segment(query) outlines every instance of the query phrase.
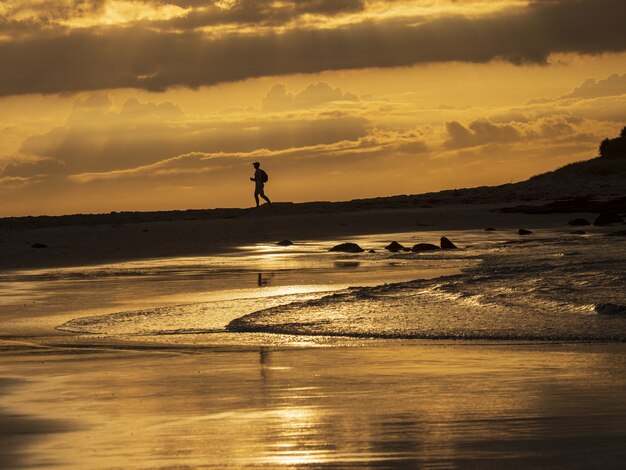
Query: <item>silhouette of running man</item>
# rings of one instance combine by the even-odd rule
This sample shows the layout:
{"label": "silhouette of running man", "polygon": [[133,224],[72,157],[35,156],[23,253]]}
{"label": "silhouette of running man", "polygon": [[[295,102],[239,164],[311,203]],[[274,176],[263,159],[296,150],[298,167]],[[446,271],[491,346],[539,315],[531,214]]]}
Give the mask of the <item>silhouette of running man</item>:
{"label": "silhouette of running man", "polygon": [[263,198],[267,203],[271,205],[271,201],[264,193],[264,180],[263,176],[266,175],[264,171],[260,169],[260,162],[254,162],[253,165],[255,169],[254,177],[250,178],[250,180],[255,182],[255,189],[254,196],[256,203],[256,207],[259,207],[259,196]]}

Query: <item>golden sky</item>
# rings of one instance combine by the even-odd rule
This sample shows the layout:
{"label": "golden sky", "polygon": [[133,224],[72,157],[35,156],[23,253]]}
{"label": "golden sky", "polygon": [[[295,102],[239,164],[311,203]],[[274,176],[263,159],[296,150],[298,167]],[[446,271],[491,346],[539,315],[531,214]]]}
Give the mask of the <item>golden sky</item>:
{"label": "golden sky", "polygon": [[514,182],[570,162],[595,157],[600,139],[617,135],[626,122],[626,3],[622,0],[281,0],[54,0],[4,0],[0,5],[0,216],[252,206],[251,162],[258,160],[270,175],[266,193],[275,201],[340,200]]}

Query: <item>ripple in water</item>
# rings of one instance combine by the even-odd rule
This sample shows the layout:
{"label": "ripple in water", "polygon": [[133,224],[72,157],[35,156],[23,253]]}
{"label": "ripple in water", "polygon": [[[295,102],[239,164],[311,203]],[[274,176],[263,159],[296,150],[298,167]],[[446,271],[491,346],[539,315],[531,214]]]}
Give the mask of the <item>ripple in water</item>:
{"label": "ripple in water", "polygon": [[[225,300],[120,313],[76,319],[58,327],[66,331],[112,335],[160,335],[237,332],[379,338],[582,341],[626,341],[626,243],[599,237],[583,239],[559,238],[496,244],[480,251],[481,262],[463,270],[462,274],[431,279],[347,289],[333,294],[311,293]],[[414,257],[414,263],[439,262],[444,269],[451,259]]]}
{"label": "ripple in water", "polygon": [[582,341],[626,341],[626,244],[598,238],[585,240],[560,239],[519,244],[501,245],[485,256],[479,265],[466,269],[463,274],[427,281],[415,281],[349,291],[314,300],[270,308],[232,321],[228,327],[230,331],[269,332],[291,334],[399,338]]}

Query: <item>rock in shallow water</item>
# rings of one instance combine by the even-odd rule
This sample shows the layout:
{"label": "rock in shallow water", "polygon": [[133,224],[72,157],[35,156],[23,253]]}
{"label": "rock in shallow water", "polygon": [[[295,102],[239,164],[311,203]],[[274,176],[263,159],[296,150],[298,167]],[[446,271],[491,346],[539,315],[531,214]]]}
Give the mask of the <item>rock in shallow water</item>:
{"label": "rock in shallow water", "polygon": [[361,248],[358,244],[349,242],[347,243],[343,243],[335,246],[328,250],[331,252],[338,252],[355,253],[359,253],[365,251],[365,250]]}
{"label": "rock in shallow water", "polygon": [[458,247],[446,237],[445,236],[440,238],[440,245],[441,249],[447,250],[448,249],[457,249]]}
{"label": "rock in shallow water", "polygon": [[595,310],[598,314],[615,315],[626,315],[626,306],[610,303],[600,303],[595,305]]}
{"label": "rock in shallow water", "polygon": [[405,249],[405,247],[396,241],[392,241],[392,242],[384,248],[387,250],[393,252],[404,251]]}
{"label": "rock in shallow water", "polygon": [[529,235],[533,233],[532,231],[525,229],[522,228],[518,229],[518,234],[521,235]]}
{"label": "rock in shallow water", "polygon": [[427,243],[418,243],[420,244],[416,244],[412,247],[411,251],[416,252],[420,252],[431,251],[440,250],[440,247],[436,245]]}
{"label": "rock in shallow water", "polygon": [[294,244],[290,240],[284,239],[286,240],[282,240],[278,242],[277,241],[277,245],[282,246],[290,246]]}

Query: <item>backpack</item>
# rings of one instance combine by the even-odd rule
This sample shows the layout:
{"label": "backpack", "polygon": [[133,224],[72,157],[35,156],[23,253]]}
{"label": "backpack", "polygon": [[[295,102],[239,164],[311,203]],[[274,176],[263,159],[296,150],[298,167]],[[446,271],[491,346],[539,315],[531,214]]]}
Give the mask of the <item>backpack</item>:
{"label": "backpack", "polygon": [[263,183],[265,183],[267,182],[269,178],[267,173],[263,170],[261,168],[260,173],[260,178]]}

